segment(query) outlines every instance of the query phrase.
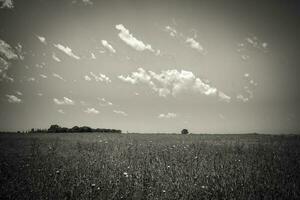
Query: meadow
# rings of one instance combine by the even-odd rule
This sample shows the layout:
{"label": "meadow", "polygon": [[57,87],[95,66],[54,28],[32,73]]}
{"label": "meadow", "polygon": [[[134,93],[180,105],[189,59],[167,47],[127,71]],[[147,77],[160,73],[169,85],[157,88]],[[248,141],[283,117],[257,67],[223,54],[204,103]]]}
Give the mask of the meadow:
{"label": "meadow", "polygon": [[0,199],[141,199],[291,199],[300,199],[300,136],[294,135],[281,136],[252,134],[246,135],[205,135],[147,134],[116,134],[94,133],[45,133],[43,134],[0,134]]}

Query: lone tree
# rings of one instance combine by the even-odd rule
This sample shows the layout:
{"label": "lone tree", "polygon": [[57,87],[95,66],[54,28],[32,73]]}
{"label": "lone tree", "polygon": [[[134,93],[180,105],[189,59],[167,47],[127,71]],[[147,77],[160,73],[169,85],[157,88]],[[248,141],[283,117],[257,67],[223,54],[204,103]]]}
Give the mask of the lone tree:
{"label": "lone tree", "polygon": [[187,129],[183,129],[181,132],[181,134],[185,134],[183,135],[189,134],[188,130]]}

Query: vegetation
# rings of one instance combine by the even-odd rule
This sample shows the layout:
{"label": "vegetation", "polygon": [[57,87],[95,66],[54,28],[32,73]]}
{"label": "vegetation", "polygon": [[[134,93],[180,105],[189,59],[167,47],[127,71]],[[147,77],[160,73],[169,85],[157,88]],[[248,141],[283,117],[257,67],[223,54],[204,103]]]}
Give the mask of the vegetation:
{"label": "vegetation", "polygon": [[89,133],[93,132],[104,133],[122,133],[122,131],[120,130],[112,129],[96,128],[96,129],[88,127],[89,126],[83,126],[81,127],[75,126],[71,128],[61,127],[58,125],[51,125],[49,129],[34,129],[32,128],[30,132],[33,133]]}
{"label": "vegetation", "polygon": [[186,134],[184,135],[189,134],[188,130],[187,129],[183,129],[181,132],[181,134]]}
{"label": "vegetation", "polygon": [[240,135],[184,135],[150,134],[102,134],[96,133],[84,134],[80,133],[52,134],[40,134],[0,134],[0,199],[289,199],[300,199],[300,136]]}

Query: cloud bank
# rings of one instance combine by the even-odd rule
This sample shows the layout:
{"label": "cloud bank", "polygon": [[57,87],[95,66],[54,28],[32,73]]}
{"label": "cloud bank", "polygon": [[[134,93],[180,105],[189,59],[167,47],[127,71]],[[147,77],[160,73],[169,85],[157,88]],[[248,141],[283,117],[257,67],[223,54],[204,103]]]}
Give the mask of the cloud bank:
{"label": "cloud bank", "polygon": [[152,71],[147,71],[142,68],[138,68],[136,72],[132,72],[132,74],[127,76],[121,75],[117,77],[122,81],[134,84],[142,83],[147,85],[161,97],[166,97],[170,95],[175,96],[185,91],[188,91],[202,94],[208,96],[218,96],[219,99],[226,102],[230,102],[230,97],[221,91],[219,91],[214,87],[210,85],[205,83],[199,78],[194,75],[191,71],[187,71],[183,70],[179,71],[176,69],[168,70],[164,70],[159,73],[156,73]]}

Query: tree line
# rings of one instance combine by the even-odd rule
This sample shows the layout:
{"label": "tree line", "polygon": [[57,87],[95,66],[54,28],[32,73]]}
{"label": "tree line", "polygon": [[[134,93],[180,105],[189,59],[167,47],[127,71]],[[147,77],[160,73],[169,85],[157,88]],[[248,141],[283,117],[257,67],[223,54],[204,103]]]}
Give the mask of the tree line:
{"label": "tree line", "polygon": [[122,131],[117,129],[96,128],[92,128],[87,126],[83,126],[79,127],[80,126],[75,126],[71,128],[61,127],[59,125],[55,124],[56,125],[51,125],[50,128],[46,129],[31,129],[30,133],[75,133],[90,132],[107,133],[122,133]]}

